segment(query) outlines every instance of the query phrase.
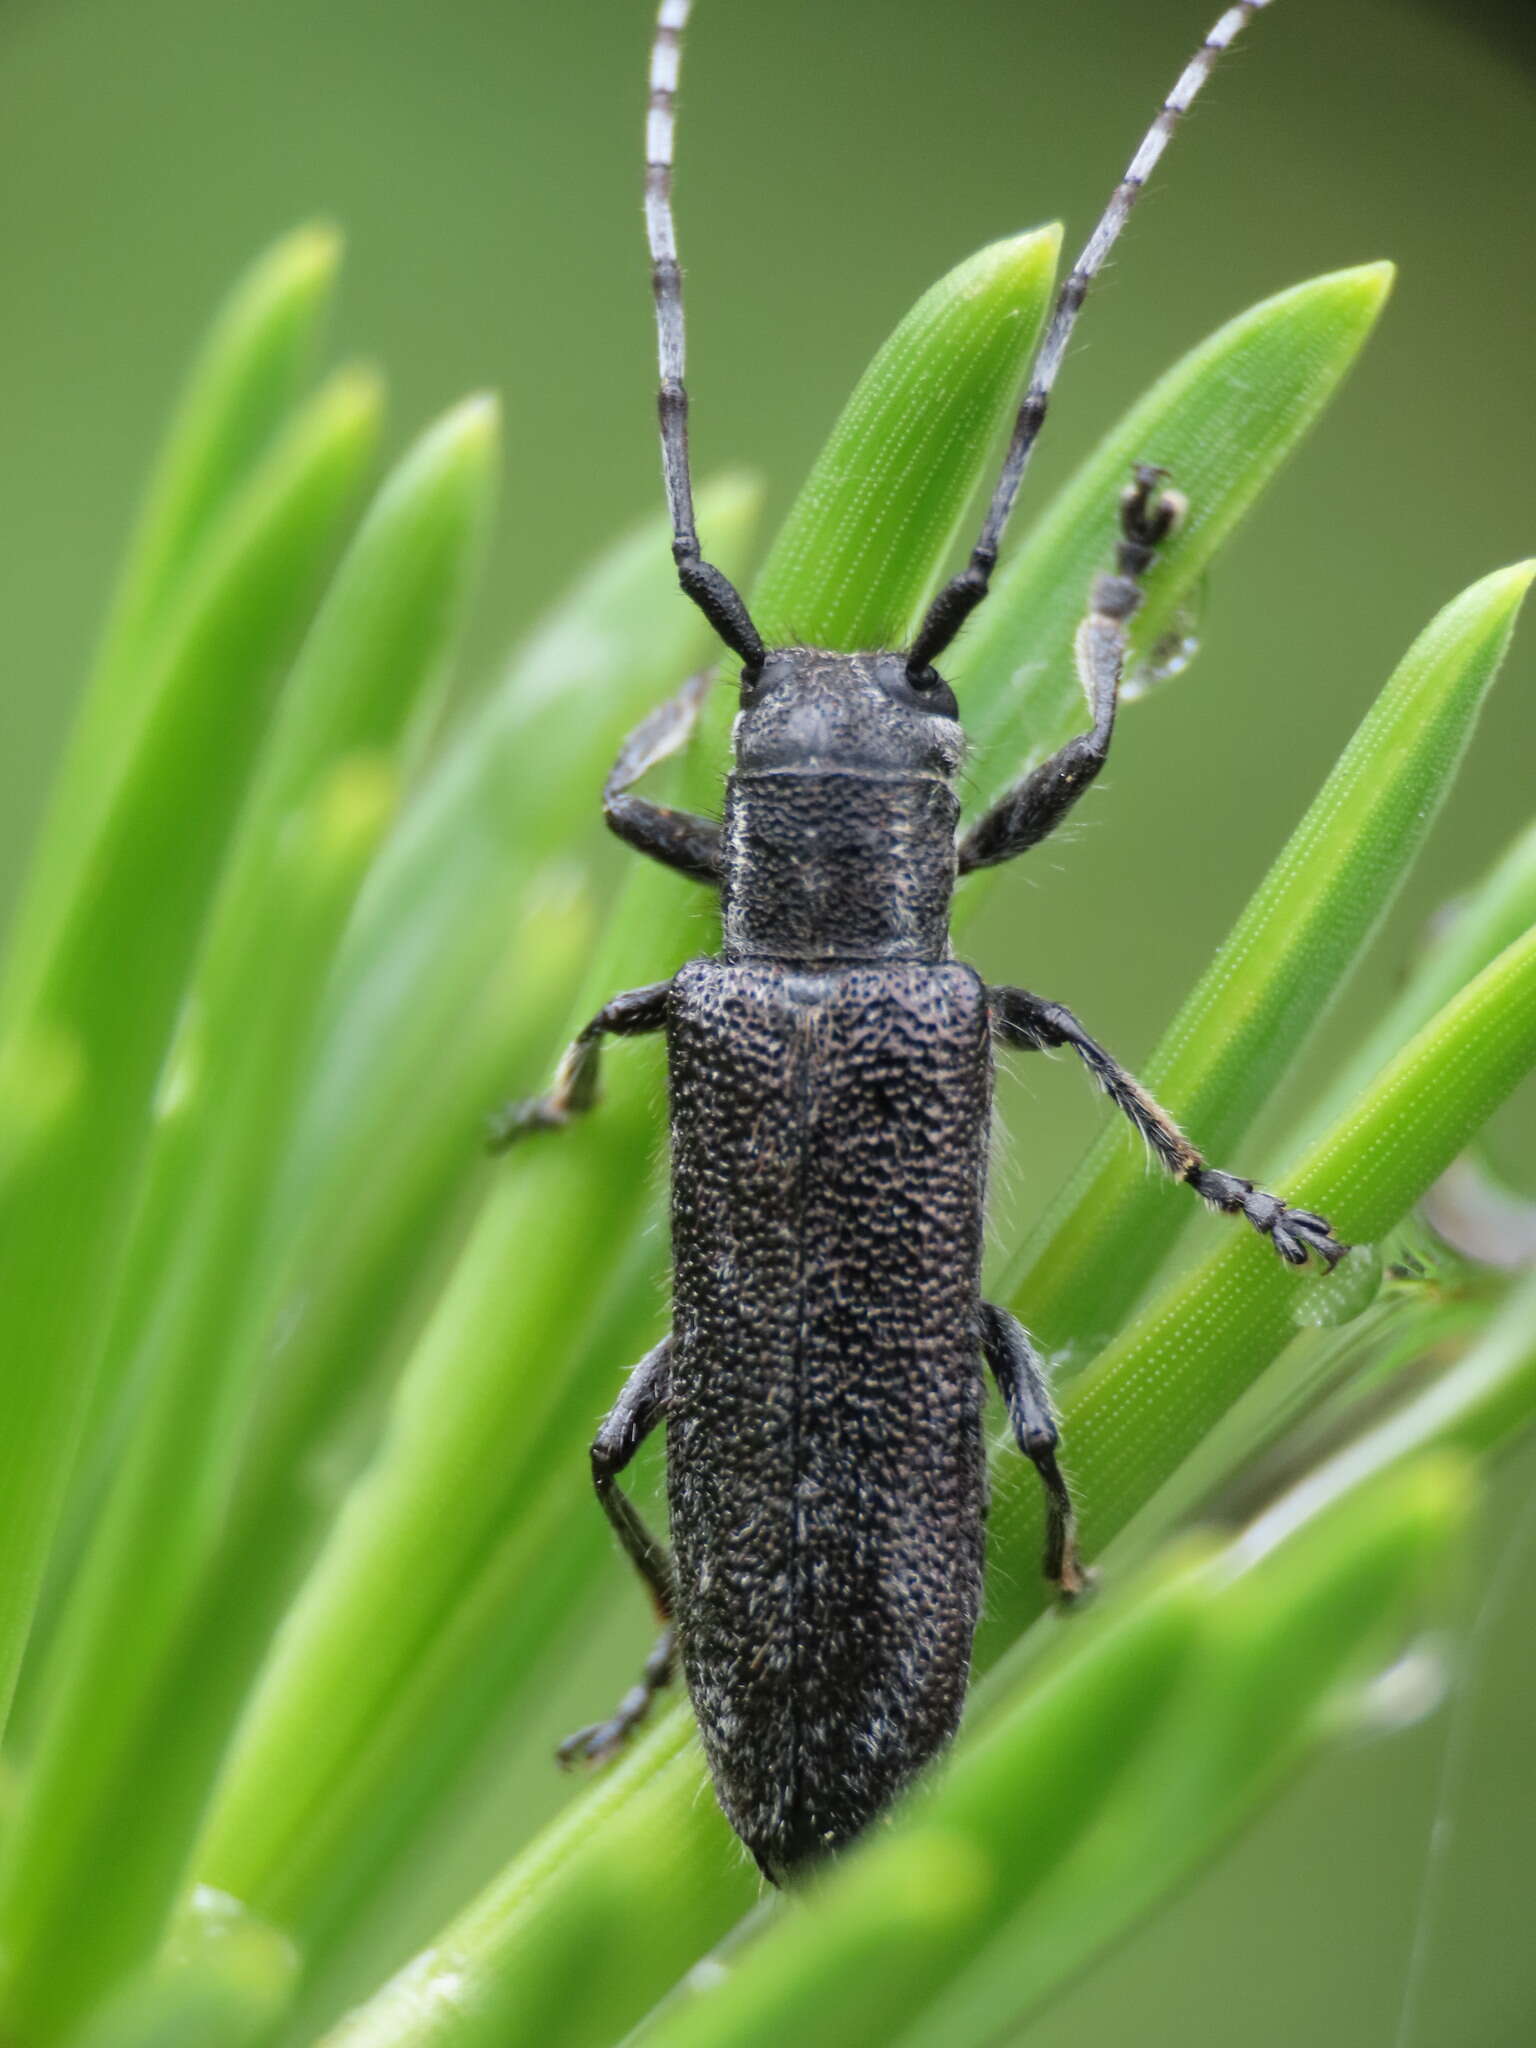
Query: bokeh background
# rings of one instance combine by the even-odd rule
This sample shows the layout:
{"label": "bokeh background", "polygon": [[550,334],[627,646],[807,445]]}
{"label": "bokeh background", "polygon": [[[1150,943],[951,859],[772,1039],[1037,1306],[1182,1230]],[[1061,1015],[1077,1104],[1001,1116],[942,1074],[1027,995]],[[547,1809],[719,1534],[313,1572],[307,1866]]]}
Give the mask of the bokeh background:
{"label": "bokeh background", "polygon": [[[344,227],[352,254],[338,347],[377,356],[391,378],[395,443],[462,390],[492,385],[508,402],[505,516],[460,689],[489,688],[507,646],[579,563],[659,501],[637,157],[648,0],[549,8],[508,0],[7,0],[0,8],[0,601],[9,658],[0,704],[0,911],[9,906],[147,457],[193,339],[235,268],[288,223],[323,214]],[[1396,0],[1286,0],[1255,27],[1190,126],[1083,323],[1031,486],[1036,502],[1168,361],[1251,301],[1313,273],[1386,255],[1402,266],[1396,299],[1349,388],[1217,570],[1195,672],[1125,723],[1111,770],[1080,823],[995,894],[976,944],[982,966],[1065,999],[1129,1061],[1144,1056],[1394,662],[1433,610],[1478,575],[1533,549],[1535,40],[1523,9]],[[689,52],[679,179],[699,469],[759,468],[782,510],[862,364],[921,288],[979,242],[1055,216],[1080,240],[1181,59],[1207,28],[1213,0],[704,1]],[[1536,1464],[1506,1474],[1488,1547],[1503,1558],[1469,1652],[1461,1705],[1391,1739],[1347,1749],[1292,1790],[1260,1831],[1030,2036],[1042,2044],[1328,2041],[1434,2048],[1532,2039],[1536,1966],[1528,1936],[1536,1804],[1528,1742],[1536,1526],[1521,1510]],[[1426,917],[1474,877],[1536,807],[1536,637],[1526,630],[1454,798],[1376,952],[1309,1057],[1323,1071],[1390,989]],[[1038,1062],[1010,1088],[1009,1220],[1025,1222],[1098,1126],[1077,1074]],[[1536,1105],[1528,1088],[1494,1133],[1501,1165],[1536,1195]]]}

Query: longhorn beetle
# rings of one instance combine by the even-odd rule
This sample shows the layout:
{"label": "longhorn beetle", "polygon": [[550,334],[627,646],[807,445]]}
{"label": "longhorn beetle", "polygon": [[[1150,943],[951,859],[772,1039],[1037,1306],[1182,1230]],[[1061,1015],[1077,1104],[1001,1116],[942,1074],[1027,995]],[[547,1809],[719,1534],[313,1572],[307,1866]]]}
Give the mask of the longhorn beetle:
{"label": "longhorn beetle", "polygon": [[[1047,838],[1104,766],[1128,633],[1146,573],[1184,506],[1157,468],[1138,466],[1122,496],[1115,563],[1095,580],[1074,651],[1092,722],[957,838],[963,738],[954,695],[934,664],[981,601],[1079,309],[1157,159],[1223,50],[1267,0],[1232,5],[1178,79],[1053,305],[981,531],[964,570],[937,593],[908,649],[850,654],[763,644],[740,593],[701,553],[691,498],[681,285],[671,207],[674,101],[689,0],[661,0],[651,59],[645,203],[659,339],[662,460],[680,585],[742,664],[733,761],[721,822],[665,809],[629,792],[644,771],[684,742],[700,701],[702,678],[646,719],[625,744],[603,794],[607,825],[634,848],[721,892],[723,950],[605,1004],[567,1051],[549,1094],[501,1113],[493,1143],[560,1126],[595,1103],[602,1040],[665,1031],[670,1067],[674,1329],[635,1366],[590,1452],[598,1499],[649,1592],[664,1629],[640,1680],[609,1718],[569,1738],[562,1761],[599,1761],[619,1749],[681,1660],[722,1808],[767,1877],[778,1883],[859,1833],[953,1734],[962,1705],[983,1584],[983,1357],[1047,1501],[1046,1577],[1069,1599],[1085,1587],[1046,1373],[1022,1325],[979,1293],[994,1047],[1070,1049],[1167,1170],[1217,1210],[1244,1217],[1291,1266],[1343,1254],[1326,1221],[1207,1163],[1161,1108],[1064,1007],[1016,987],[991,987],[951,956],[947,921],[956,877],[1011,859]],[[672,1558],[616,1483],[641,1442],[665,1421]]]}

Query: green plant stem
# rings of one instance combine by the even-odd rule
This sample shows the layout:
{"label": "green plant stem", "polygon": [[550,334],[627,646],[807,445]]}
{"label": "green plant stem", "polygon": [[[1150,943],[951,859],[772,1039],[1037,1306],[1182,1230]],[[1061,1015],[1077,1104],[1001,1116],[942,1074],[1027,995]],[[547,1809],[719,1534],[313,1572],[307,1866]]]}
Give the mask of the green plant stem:
{"label": "green plant stem", "polygon": [[[867,368],[800,492],[752,589],[752,616],[769,644],[808,644],[850,652],[907,644],[929,594],[910,575],[913,560],[941,562],[952,545],[972,490],[978,448],[987,448],[998,419],[1005,414],[1043,321],[1060,252],[1061,229],[1053,226],[989,244],[940,280],[921,298]],[[838,573],[827,574],[827,548],[834,550]]]}
{"label": "green plant stem", "polygon": [[8,1511],[0,1530],[0,1705],[7,1706],[83,1415],[147,1127],[151,1098],[200,926],[264,723],[277,665],[308,605],[374,438],[380,395],[373,379],[353,372],[336,379],[293,424],[232,508],[217,559],[206,563],[146,687],[156,706],[79,872],[80,882],[24,1008],[7,1016],[0,1054],[0,1348],[8,1362],[0,1480]]}
{"label": "green plant stem", "polygon": [[1402,1402],[1384,1422],[1367,1431],[1307,1475],[1270,1510],[1256,1520],[1244,1538],[1244,1554],[1261,1557],[1283,1540],[1295,1522],[1322,1512],[1353,1489],[1427,1451],[1450,1449],[1480,1459],[1509,1453],[1536,1419],[1536,1275],[1528,1275],[1513,1291],[1467,1353],[1420,1392]]}
{"label": "green plant stem", "polygon": [[252,265],[222,305],[178,401],[151,476],[86,690],[55,781],[4,966],[9,1003],[40,965],[50,934],[63,916],[70,893],[155,701],[145,681],[168,673],[153,657],[204,562],[218,545],[224,520],[295,409],[334,290],[341,245],[333,230],[314,224],[287,234]]}
{"label": "green plant stem", "polygon": [[1409,974],[1400,993],[1308,1110],[1290,1149],[1294,1155],[1341,1115],[1371,1079],[1436,1012],[1510,944],[1536,924],[1536,824],[1520,833],[1476,886],[1442,923]]}
{"label": "green plant stem", "polygon": [[[192,1760],[160,1684],[195,1583],[222,1525],[263,1346],[249,1322],[268,1192],[312,1046],[315,1012],[341,927],[396,799],[408,735],[437,685],[487,517],[496,441],[494,407],[476,399],[423,439],[386,486],[341,569],[285,695],[230,858],[165,1084],[143,1211],[153,1222],[126,1265],[123,1341],[144,1346],[135,1424],[57,1646],[44,1740],[7,1853],[0,1902],[10,2006],[30,2040],[52,2039],[155,1942],[183,1863],[212,1756],[172,1787],[154,1758],[169,1739],[182,1765]],[[123,1847],[103,1865],[99,1832],[115,1810],[124,1814]],[[160,1794],[146,1816],[140,1805],[149,1782]]]}
{"label": "green plant stem", "polygon": [[1439,1454],[1401,1469],[1360,1470],[1333,1498],[1287,1495],[1279,1521],[1236,1537],[1218,1564],[1231,1578],[1213,1627],[1204,1630],[1177,1697],[1135,1772],[1120,1779],[1093,1827],[1075,1843],[1047,1891],[1010,1919],[971,1969],[897,2038],[903,2048],[979,2048],[1016,2029],[1206,1860],[1325,1739],[1340,1687],[1393,1655],[1439,1593],[1448,1545],[1462,1535],[1473,1490],[1470,1467]]}

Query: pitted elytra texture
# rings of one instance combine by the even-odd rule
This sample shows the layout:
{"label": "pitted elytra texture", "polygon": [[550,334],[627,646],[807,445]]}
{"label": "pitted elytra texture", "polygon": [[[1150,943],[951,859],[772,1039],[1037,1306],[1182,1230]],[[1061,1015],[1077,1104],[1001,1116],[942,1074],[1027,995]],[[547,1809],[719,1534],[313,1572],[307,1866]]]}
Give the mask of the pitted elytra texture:
{"label": "pitted elytra texture", "polygon": [[668,1424],[668,1476],[683,1664],[725,1812],[762,1864],[775,1874],[852,1835],[951,1734],[960,1712],[980,1594],[984,1464],[980,1430],[979,1265],[991,1055],[985,988],[970,968],[875,965],[815,973],[764,963],[694,961],[674,980],[667,1028],[672,1082],[674,1342]]}
{"label": "pitted elytra texture", "polygon": [[[1129,619],[1183,503],[1153,464],[1138,465],[1122,499],[1115,564],[1095,580],[1075,652],[1091,725],[1034,768],[956,842],[962,738],[953,691],[932,666],[982,596],[1079,307],[1149,172],[1216,57],[1264,0],[1232,6],[1182,75],[1059,295],[1033,367],[998,484],[965,570],[939,592],[905,653],[766,648],[738,591],[700,554],[689,475],[681,286],[670,207],[673,104],[688,0],[663,0],[653,57],[646,199],[660,342],[663,459],[680,582],[744,665],[723,824],[637,798],[631,785],[688,737],[703,691],[697,678],[630,735],[603,792],[606,819],[631,846],[722,893],[723,953],[607,1003],[570,1047],[549,1094],[502,1117],[498,1142],[562,1124],[594,1102],[603,1037],[667,1030],[671,1104],[675,1328],[634,1369],[591,1450],[597,1493],[664,1626],[641,1677],[612,1715],[564,1744],[563,1759],[597,1761],[621,1745],[681,1658],[723,1811],[776,1882],[853,1838],[946,1743],[960,1717],[981,1593],[985,1473],[980,1423],[984,1358],[1046,1494],[1045,1573],[1066,1597],[1085,1586],[1042,1363],[1017,1319],[979,1293],[993,1045],[1071,1049],[1163,1165],[1213,1207],[1242,1216],[1291,1264],[1342,1254],[1325,1221],[1206,1163],[1160,1107],[1063,1007],[1016,988],[991,988],[949,956],[948,919],[957,876],[1013,857],[1047,837],[1098,775],[1111,744]],[[673,1562],[616,1483],[637,1446],[665,1421]]]}

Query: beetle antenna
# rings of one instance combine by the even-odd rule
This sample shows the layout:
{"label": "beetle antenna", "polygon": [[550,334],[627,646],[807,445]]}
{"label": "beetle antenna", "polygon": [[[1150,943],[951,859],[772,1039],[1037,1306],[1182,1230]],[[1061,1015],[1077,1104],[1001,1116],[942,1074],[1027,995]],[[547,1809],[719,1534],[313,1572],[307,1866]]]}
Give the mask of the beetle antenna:
{"label": "beetle antenna", "polygon": [[664,477],[673,530],[672,547],[682,589],[700,608],[722,639],[752,671],[761,666],[765,650],[742,597],[721,571],[702,558],[696,530],[688,447],[688,399],[684,380],[685,336],[682,290],[671,201],[675,105],[683,34],[691,9],[691,0],[660,0],[651,54],[647,121],[645,209],[657,322],[660,380],[658,401]]}
{"label": "beetle antenna", "polygon": [[922,672],[951,642],[970,614],[987,595],[1001,540],[1048,407],[1050,396],[1082,303],[1126,223],[1137,198],[1193,100],[1215,68],[1219,56],[1268,0],[1239,0],[1224,13],[1181,74],[1141,144],[1071,272],[1059,287],[1048,324],[1035,356],[1006,457],[980,533],[965,569],[944,587],[930,605],[908,656],[909,672]]}

